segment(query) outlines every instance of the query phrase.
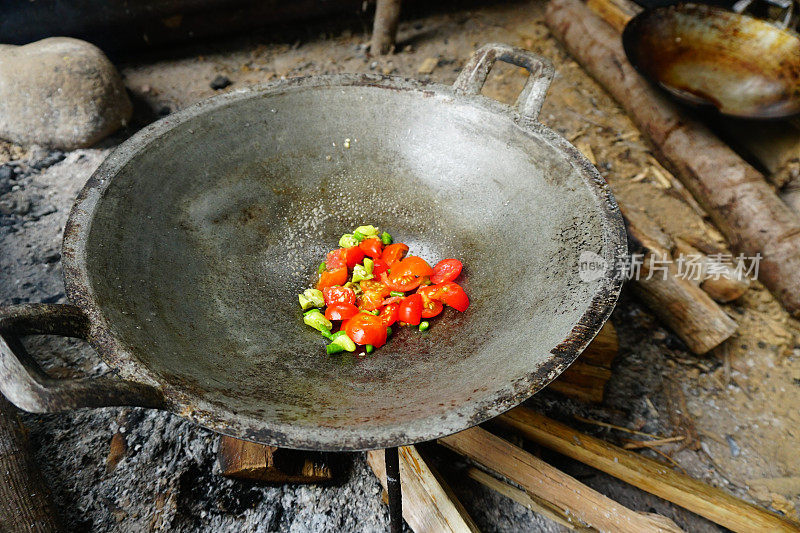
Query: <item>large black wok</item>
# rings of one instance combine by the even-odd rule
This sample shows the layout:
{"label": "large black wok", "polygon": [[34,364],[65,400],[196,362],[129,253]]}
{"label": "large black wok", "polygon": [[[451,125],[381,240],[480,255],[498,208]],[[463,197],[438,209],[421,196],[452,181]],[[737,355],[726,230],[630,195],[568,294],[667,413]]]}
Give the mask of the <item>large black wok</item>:
{"label": "large black wok", "polygon": [[[435,438],[473,426],[518,404],[550,382],[576,358],[609,316],[622,283],[612,270],[626,251],[622,220],[605,182],[571,144],[535,120],[553,72],[549,63],[529,53],[502,45],[487,45],[470,60],[453,87],[372,75],[342,75],[297,79],[217,96],[148,126],[120,146],[92,176],[75,203],[65,230],[62,257],[69,305],[18,305],[0,310],[0,391],[19,407],[35,413],[104,405],[139,405],[166,409],[215,431],[278,446],[324,450],[354,450],[401,445]],[[325,356],[324,339],[302,323],[296,294],[309,285],[321,257],[345,231],[363,223],[378,225],[428,259],[458,257],[465,263],[464,284],[473,302],[467,313],[445,316],[427,332],[401,331],[367,359]],[[16,335],[48,333],[86,338],[119,377],[78,381],[51,380],[16,346]],[[532,74],[515,110],[478,94],[495,58],[528,68]],[[594,270],[578,268],[581,257],[593,259]]]}

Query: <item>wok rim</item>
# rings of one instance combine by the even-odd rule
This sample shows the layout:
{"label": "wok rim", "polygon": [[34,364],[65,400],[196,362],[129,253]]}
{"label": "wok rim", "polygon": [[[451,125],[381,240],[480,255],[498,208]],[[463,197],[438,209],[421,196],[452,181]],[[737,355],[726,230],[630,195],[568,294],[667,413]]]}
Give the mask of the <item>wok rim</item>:
{"label": "wok rim", "polygon": [[[614,272],[620,259],[627,254],[627,242],[622,216],[608,185],[591,163],[565,139],[539,122],[522,116],[513,108],[481,95],[460,94],[451,87],[398,77],[366,74],[336,74],[298,78],[248,87],[203,100],[143,128],[119,145],[94,172],[75,199],[65,227],[62,248],[63,278],[68,299],[85,313],[90,323],[88,341],[110,368],[122,378],[157,388],[164,396],[167,410],[213,431],[239,438],[287,448],[332,451],[354,451],[400,446],[431,440],[458,432],[486,421],[518,405],[546,386],[570,365],[594,338],[609,317],[617,301],[624,280]],[[137,358],[114,333],[94,295],[86,255],[92,221],[103,194],[118,171],[165,133],[196,116],[248,99],[275,96],[293,90],[363,86],[395,91],[411,91],[423,96],[438,95],[472,105],[510,119],[527,135],[543,139],[564,154],[592,192],[603,226],[603,247],[606,269],[589,305],[565,339],[550,350],[551,357],[538,367],[479,400],[469,401],[445,413],[398,423],[365,427],[294,426],[291,422],[274,423],[238,415],[224,406],[204,401],[184,388],[159,377]]]}

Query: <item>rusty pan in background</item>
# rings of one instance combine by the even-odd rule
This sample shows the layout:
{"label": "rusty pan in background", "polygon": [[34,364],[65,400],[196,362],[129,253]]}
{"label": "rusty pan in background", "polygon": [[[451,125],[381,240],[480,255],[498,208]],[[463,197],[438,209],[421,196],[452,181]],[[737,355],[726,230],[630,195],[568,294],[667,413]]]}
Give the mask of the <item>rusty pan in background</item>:
{"label": "rusty pan in background", "polygon": [[707,5],[680,4],[642,11],[628,23],[623,33],[623,45],[629,60],[639,72],[677,97],[690,103],[712,106],[724,114],[746,118],[776,118],[794,115],[800,112],[800,38],[792,31],[778,28],[766,21]]}
{"label": "rusty pan in background", "polygon": [[[497,43],[477,50],[452,87],[373,75],[338,75],[296,79],[232,92],[201,102],[144,128],[116,149],[90,179],[75,202],[65,231],[62,258],[69,305],[20,305],[0,309],[0,372],[0,391],[22,409],[39,412],[108,405],[137,405],[166,409],[215,431],[276,446],[324,450],[385,448],[433,439],[476,425],[522,402],[550,382],[573,361],[597,333],[615,305],[622,282],[615,270],[626,254],[625,230],[614,198],[595,168],[568,142],[536,120],[554,70],[546,59]],[[296,295],[309,285],[320,259],[341,234],[362,223],[377,224],[425,258],[459,257],[465,264],[463,279],[473,305],[464,313],[449,313],[424,333],[401,327],[384,347],[364,359],[325,355],[325,339],[302,323]],[[37,332],[85,338],[119,376],[100,380],[54,380],[44,374],[13,342],[16,336]],[[532,73],[515,109],[479,95],[495,59],[527,68]]]}

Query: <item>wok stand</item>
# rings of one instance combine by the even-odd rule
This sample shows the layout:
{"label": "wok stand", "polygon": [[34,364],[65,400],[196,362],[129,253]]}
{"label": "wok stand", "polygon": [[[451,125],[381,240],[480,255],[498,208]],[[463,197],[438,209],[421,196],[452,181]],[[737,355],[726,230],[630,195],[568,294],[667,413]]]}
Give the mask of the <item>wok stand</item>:
{"label": "wok stand", "polygon": [[385,449],[386,479],[391,533],[400,533],[403,528],[401,485],[399,461],[399,451],[397,447]]}

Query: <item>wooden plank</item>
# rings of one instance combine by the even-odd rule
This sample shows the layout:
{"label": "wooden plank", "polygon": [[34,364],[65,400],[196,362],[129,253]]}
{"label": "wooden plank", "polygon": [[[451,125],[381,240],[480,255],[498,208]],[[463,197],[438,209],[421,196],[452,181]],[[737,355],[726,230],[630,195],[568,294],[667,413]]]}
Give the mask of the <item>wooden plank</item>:
{"label": "wooden plank", "polygon": [[682,531],[667,518],[638,513],[608,498],[525,451],[479,427],[475,427],[456,434],[442,438],[438,442],[458,453],[494,471],[520,485],[532,494],[565,511],[578,520],[599,530],[626,533],[639,533],[643,531],[670,532]]}
{"label": "wooden plank", "polygon": [[618,447],[604,441],[581,433],[559,422],[550,419],[527,408],[518,407],[493,420],[505,427],[513,430],[536,443],[593,467],[639,488],[685,508],[729,529],[739,532],[765,531],[786,532],[800,530],[800,525],[733,496],[719,489],[672,470],[666,465]]}
{"label": "wooden plank", "polygon": [[[475,532],[480,531],[444,480],[423,458],[414,446],[399,448],[403,515],[407,523],[415,533],[440,532]],[[367,451],[367,462],[386,490],[386,478],[384,454],[383,450]]]}

